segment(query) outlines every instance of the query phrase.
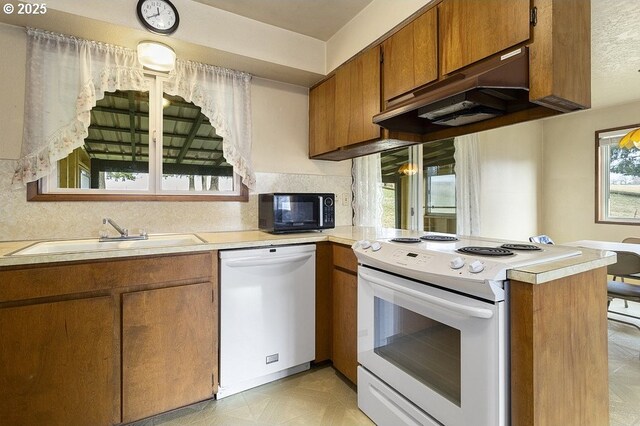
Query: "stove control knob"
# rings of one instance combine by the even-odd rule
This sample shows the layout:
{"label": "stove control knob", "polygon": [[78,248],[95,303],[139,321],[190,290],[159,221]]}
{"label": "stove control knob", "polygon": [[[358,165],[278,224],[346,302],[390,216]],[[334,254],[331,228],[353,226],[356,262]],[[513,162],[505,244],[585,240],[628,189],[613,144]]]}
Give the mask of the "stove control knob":
{"label": "stove control knob", "polygon": [[367,240],[362,240],[358,243],[360,243],[360,247],[363,249],[367,249],[371,247],[371,242]]}
{"label": "stove control knob", "polygon": [[374,242],[371,244],[371,248],[373,252],[376,252],[380,250],[382,246],[381,246],[380,242]]}
{"label": "stove control knob", "polygon": [[469,265],[469,272],[474,273],[479,273],[483,271],[484,269],[484,264],[481,262],[477,260],[476,260]]}
{"label": "stove control knob", "polygon": [[454,257],[450,262],[450,267],[453,269],[459,269],[463,267],[465,263],[463,259],[460,257]]}

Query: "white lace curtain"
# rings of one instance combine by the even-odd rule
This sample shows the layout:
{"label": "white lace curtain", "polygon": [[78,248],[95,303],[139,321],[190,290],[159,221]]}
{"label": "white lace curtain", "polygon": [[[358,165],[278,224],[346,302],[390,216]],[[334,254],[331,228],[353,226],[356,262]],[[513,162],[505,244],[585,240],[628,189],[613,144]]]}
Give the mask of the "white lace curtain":
{"label": "white lace curtain", "polygon": [[352,187],[354,196],[353,201],[353,209],[354,213],[353,226],[361,226],[382,227],[382,203],[383,199],[380,155],[379,153],[353,159],[352,171],[353,179]]}
{"label": "white lace curtain", "polygon": [[209,65],[187,61],[177,61],[175,70],[171,73],[168,81],[164,83],[163,88],[169,95],[177,95],[201,108],[201,112],[208,117],[217,134],[223,138],[223,154],[226,161],[234,167],[234,171],[242,177],[242,181],[250,189],[255,189],[255,176],[251,162],[251,119],[250,88],[251,74]]}
{"label": "white lace curtain", "polygon": [[454,138],[454,142],[455,154],[454,152],[455,165],[456,187],[456,212],[457,234],[476,236],[480,234],[480,171],[478,146],[479,142],[477,133]]}
{"label": "white lace curtain", "polygon": [[[124,90],[148,91],[149,87],[136,53],[129,49],[35,29],[27,29],[27,65],[24,129],[21,157],[17,162],[12,184],[20,186],[50,174],[51,165],[84,144],[90,122],[90,111],[107,91]],[[223,149],[226,160],[242,178],[244,184],[253,189],[256,183],[251,161],[250,74],[186,61],[177,61],[176,71],[171,72],[165,90],[199,106],[224,140]]]}

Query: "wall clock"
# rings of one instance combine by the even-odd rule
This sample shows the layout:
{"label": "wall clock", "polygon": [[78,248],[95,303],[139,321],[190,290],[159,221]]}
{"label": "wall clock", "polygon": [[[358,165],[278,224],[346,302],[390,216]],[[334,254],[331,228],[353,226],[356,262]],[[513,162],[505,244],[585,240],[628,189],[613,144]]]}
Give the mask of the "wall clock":
{"label": "wall clock", "polygon": [[179,15],[175,6],[168,0],[139,0],[137,4],[137,16],[141,23],[149,30],[155,33],[166,35],[171,34],[178,28],[179,22]]}

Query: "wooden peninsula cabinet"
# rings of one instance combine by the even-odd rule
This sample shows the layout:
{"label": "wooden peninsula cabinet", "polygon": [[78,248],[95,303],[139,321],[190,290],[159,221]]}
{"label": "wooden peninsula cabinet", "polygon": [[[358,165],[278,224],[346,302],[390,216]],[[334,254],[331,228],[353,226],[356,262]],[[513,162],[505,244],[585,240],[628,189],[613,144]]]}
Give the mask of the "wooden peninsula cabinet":
{"label": "wooden peninsula cabinet", "polygon": [[217,252],[198,252],[187,254],[158,255],[1,268],[0,274],[0,419],[10,425],[107,425],[133,421],[213,397],[217,389],[218,371]]}

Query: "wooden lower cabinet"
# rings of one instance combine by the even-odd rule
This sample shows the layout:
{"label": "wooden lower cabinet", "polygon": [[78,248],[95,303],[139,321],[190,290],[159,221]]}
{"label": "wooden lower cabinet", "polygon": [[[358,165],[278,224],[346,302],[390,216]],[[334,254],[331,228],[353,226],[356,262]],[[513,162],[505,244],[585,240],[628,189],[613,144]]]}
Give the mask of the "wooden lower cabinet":
{"label": "wooden lower cabinet", "polygon": [[213,351],[214,302],[210,282],[122,294],[122,384],[123,422],[129,422],[180,407],[212,397],[214,393],[214,381],[212,374],[216,357]]}
{"label": "wooden lower cabinet", "polygon": [[332,243],[328,242],[318,242],[316,245],[316,308],[315,317],[316,321],[315,340],[315,362],[322,362],[331,360],[332,356],[332,342],[333,338],[332,333],[332,304],[333,306],[331,279],[332,271]]}
{"label": "wooden lower cabinet", "polygon": [[0,268],[0,425],[109,425],[138,420],[212,397],[217,390],[218,371],[217,251],[184,254],[164,255]]}
{"label": "wooden lower cabinet", "polygon": [[115,397],[113,352],[114,308],[111,296],[3,308],[0,309],[0,419],[0,423],[7,425],[105,425],[113,423],[113,402]]}
{"label": "wooden lower cabinet", "polygon": [[596,426],[609,424],[609,414],[606,267],[536,285],[513,280],[510,285],[511,301],[510,309],[511,323],[511,423],[515,426],[557,425]]}
{"label": "wooden lower cabinet", "polygon": [[339,269],[334,269],[332,276],[333,302],[333,366],[355,384],[357,384],[357,276]]}

